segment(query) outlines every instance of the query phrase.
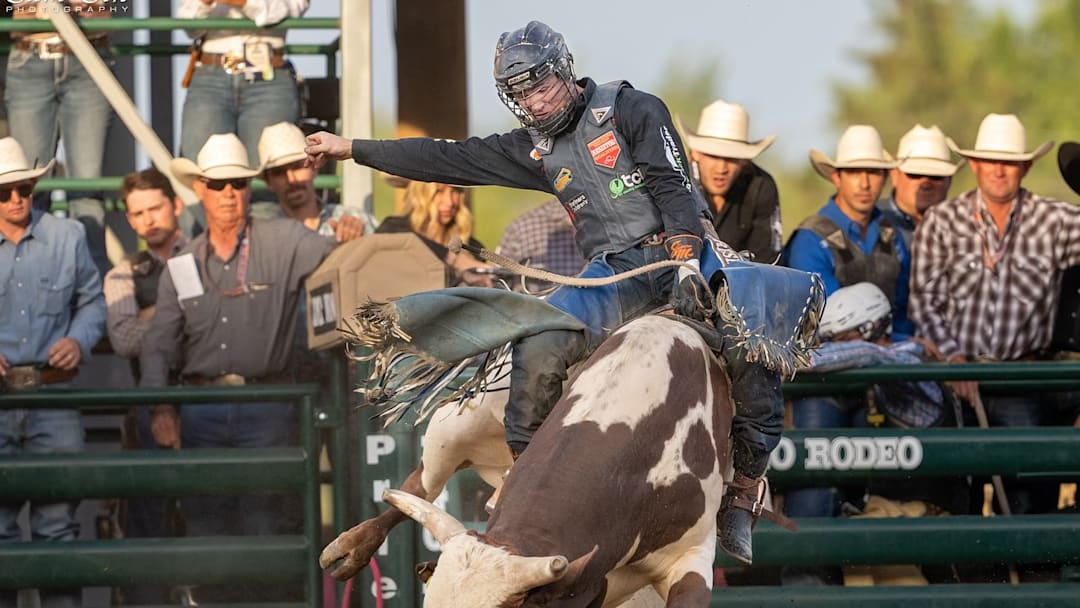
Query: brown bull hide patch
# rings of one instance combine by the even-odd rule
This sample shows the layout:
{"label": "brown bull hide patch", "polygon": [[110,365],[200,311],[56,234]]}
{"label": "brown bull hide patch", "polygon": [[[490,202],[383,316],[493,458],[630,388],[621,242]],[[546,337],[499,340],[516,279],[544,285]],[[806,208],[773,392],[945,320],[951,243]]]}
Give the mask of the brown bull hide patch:
{"label": "brown bull hide patch", "polygon": [[[573,394],[561,400],[516,464],[485,535],[485,542],[507,546],[514,553],[527,556],[566,555],[572,559],[600,547],[572,591],[575,595],[545,606],[587,606],[602,592],[604,576],[633,550],[632,562],[675,542],[704,517],[716,515],[705,511],[706,499],[700,483],[712,473],[717,462],[713,437],[725,455],[732,413],[726,376],[713,358],[707,355],[700,340],[677,330],[677,323],[664,321],[663,330],[677,335],[667,353],[659,352],[671,335],[658,336],[659,346],[648,353],[629,347],[625,333],[615,333],[592,357],[575,382],[589,381],[589,370],[603,357],[620,357],[619,361],[606,361],[620,372],[599,382],[605,386],[634,374],[670,378],[665,386],[654,387],[660,403],[632,426],[619,422],[602,429],[593,420],[563,426],[564,418],[590,396]],[[665,440],[675,436],[677,424],[699,403],[705,403],[710,429],[700,422],[692,424],[679,452],[686,470],[670,484],[654,487],[646,477],[663,456]],[[643,329],[657,331],[655,323]]]}

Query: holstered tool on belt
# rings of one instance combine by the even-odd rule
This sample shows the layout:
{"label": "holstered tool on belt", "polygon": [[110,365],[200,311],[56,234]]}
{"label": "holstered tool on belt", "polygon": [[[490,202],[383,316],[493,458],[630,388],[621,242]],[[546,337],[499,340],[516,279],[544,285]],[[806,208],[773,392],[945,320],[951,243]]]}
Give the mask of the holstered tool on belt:
{"label": "holstered tool on belt", "polygon": [[198,59],[201,54],[201,49],[203,41],[203,38],[199,37],[193,42],[190,51],[190,58],[181,84],[182,88],[188,88],[194,72]]}

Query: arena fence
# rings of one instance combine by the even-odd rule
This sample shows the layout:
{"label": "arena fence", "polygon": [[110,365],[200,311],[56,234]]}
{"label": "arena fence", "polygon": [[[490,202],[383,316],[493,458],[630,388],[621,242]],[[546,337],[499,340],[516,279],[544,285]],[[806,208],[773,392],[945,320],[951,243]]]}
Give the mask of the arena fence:
{"label": "arena fence", "polygon": [[[1080,480],[1080,428],[1044,427],[1036,429],[831,429],[827,431],[789,431],[772,459],[769,478],[776,488],[828,484],[859,484],[872,480],[948,475],[1009,475]],[[1000,562],[1080,564],[1080,515],[1032,515],[987,518],[967,515],[926,518],[882,519],[801,519],[794,534],[763,521],[755,533],[755,568],[794,565],[967,564]],[[1080,605],[1080,582],[934,585],[923,587],[807,587],[753,586],[716,588],[713,605],[718,607],[783,606],[908,606],[912,605],[960,607]],[[867,383],[894,380],[976,379],[986,392],[1074,389],[1080,387],[1080,362],[1047,362],[1040,363],[889,366],[821,375],[807,374],[784,386],[788,397],[865,391]],[[423,592],[413,572],[414,564],[437,557],[438,546],[425,530],[410,523],[394,531],[376,558],[381,576],[378,586],[369,568],[358,575],[352,605],[375,607],[378,593],[384,606],[420,606]],[[361,520],[386,507],[379,501],[383,488],[399,486],[418,461],[420,429],[401,423],[385,429],[365,416],[361,423]],[[485,495],[480,482],[467,476],[454,480],[436,502],[459,517],[475,517]],[[717,567],[736,567],[734,560],[717,558]]]}
{"label": "arena fence", "polygon": [[[321,548],[318,426],[339,421],[342,412],[316,406],[318,386],[311,384],[290,385],[254,385],[235,387],[175,387],[160,389],[127,389],[51,390],[0,394],[0,409],[68,407],[89,410],[163,403],[192,404],[230,402],[292,402],[298,405],[300,446],[283,448],[128,451],[123,452],[0,456],[0,500],[44,500],[275,492],[299,494],[303,499],[304,533],[295,536],[95,540],[58,543],[39,541],[0,545],[0,588],[130,586],[138,584],[191,585],[215,583],[305,581],[307,606],[321,606],[323,587],[316,556]],[[331,453],[344,460],[340,433],[331,433]],[[345,487],[344,479],[335,479],[335,487]]]}

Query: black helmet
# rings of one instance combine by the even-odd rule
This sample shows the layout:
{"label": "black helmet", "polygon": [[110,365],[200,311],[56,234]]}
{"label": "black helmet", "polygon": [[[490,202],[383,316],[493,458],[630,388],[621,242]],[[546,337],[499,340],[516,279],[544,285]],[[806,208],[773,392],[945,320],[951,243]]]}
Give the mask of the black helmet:
{"label": "black helmet", "polygon": [[[524,126],[536,129],[549,136],[556,135],[570,124],[575,107],[573,59],[566,47],[563,37],[541,21],[532,21],[523,28],[501,34],[497,44],[494,63],[494,76],[499,97]],[[560,84],[567,91],[566,102],[561,108],[540,116],[535,114],[523,103],[537,86],[552,74],[556,75]]]}

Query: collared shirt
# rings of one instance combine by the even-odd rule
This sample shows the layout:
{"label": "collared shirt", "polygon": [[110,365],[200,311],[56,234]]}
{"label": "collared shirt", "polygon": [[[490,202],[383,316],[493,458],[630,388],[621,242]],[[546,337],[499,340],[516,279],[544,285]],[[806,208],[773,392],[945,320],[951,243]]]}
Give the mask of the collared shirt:
{"label": "collared shirt", "polygon": [[48,351],[60,338],[71,337],[78,342],[83,360],[88,358],[92,348],[104,333],[106,313],[100,277],[90,255],[83,226],[76,221],[58,218],[35,209],[31,216],[31,223],[18,245],[0,234],[0,352],[10,365],[45,364],[48,360]]}
{"label": "collared shirt", "polygon": [[[818,274],[822,280],[828,295],[842,287],[838,282],[834,258],[827,242],[810,230],[795,230],[784,250],[782,264],[789,267]],[[900,270],[895,291],[895,305],[893,327],[893,339],[899,341],[914,334],[914,327],[908,317],[908,284],[911,267],[911,256],[898,230],[893,242],[900,264]],[[879,209],[874,209],[864,238],[860,225],[846,216],[837,205],[834,197],[830,197],[829,202],[817,212],[837,224],[851,240],[867,255],[871,253],[879,238],[883,214]]]}
{"label": "collared shirt", "polygon": [[[106,274],[104,284],[104,295],[107,308],[107,327],[110,343],[116,355],[129,358],[138,356],[143,336],[149,326],[149,319],[141,319],[135,293],[135,283],[131,261],[126,259],[114,267]],[[186,245],[186,240],[181,236],[173,247],[173,255]],[[161,263],[165,260],[148,248],[148,253]]]}
{"label": "collared shirt", "polygon": [[[170,260],[170,266],[162,273],[155,313],[145,338],[141,356],[142,386],[165,386],[170,361],[176,361],[182,376],[197,375],[213,377],[231,373],[253,378],[281,372],[287,368],[294,341],[299,296],[304,280],[335,247],[334,241],[311,231],[295,220],[252,220],[250,233],[248,260],[244,285],[239,285],[238,268],[241,264],[241,245],[225,260],[218,257],[208,242],[208,233],[201,234]],[[203,294],[179,300],[171,266],[183,262],[186,255],[191,255],[203,290]],[[239,286],[244,288],[236,295],[226,295]]]}
{"label": "collared shirt", "polygon": [[[515,218],[505,229],[498,248],[499,253],[509,258],[532,267],[568,276],[575,276],[583,269],[586,261],[582,256],[574,239],[574,228],[565,209],[557,199],[550,199],[546,203]],[[529,282],[530,291],[547,288],[549,284],[538,282]]]}
{"label": "collared shirt", "polygon": [[[239,19],[251,19],[260,27],[270,26],[289,18],[301,17],[308,8],[309,0],[247,0],[242,8],[220,3],[206,4],[200,0],[182,0],[176,10],[176,17],[190,19],[222,18]],[[280,29],[272,30],[189,30],[189,34],[194,38],[205,36],[202,51],[208,53],[225,54],[243,56],[245,43],[261,42],[270,44],[272,48],[284,48],[286,30]]]}
{"label": "collared shirt", "polygon": [[876,205],[900,232],[905,243],[910,253],[912,244],[912,237],[917,224],[915,218],[902,210],[895,201],[895,190],[892,196],[886,199],[879,200]]}
{"label": "collared shirt", "polygon": [[1016,360],[1049,346],[1062,270],[1080,263],[1080,207],[1034,194],[1022,188],[1006,223],[1005,240],[1000,237],[991,216],[976,189],[929,209],[914,237],[911,305],[913,318],[922,334],[934,342],[945,357],[961,354],[973,357],[983,356],[1003,360]]}

